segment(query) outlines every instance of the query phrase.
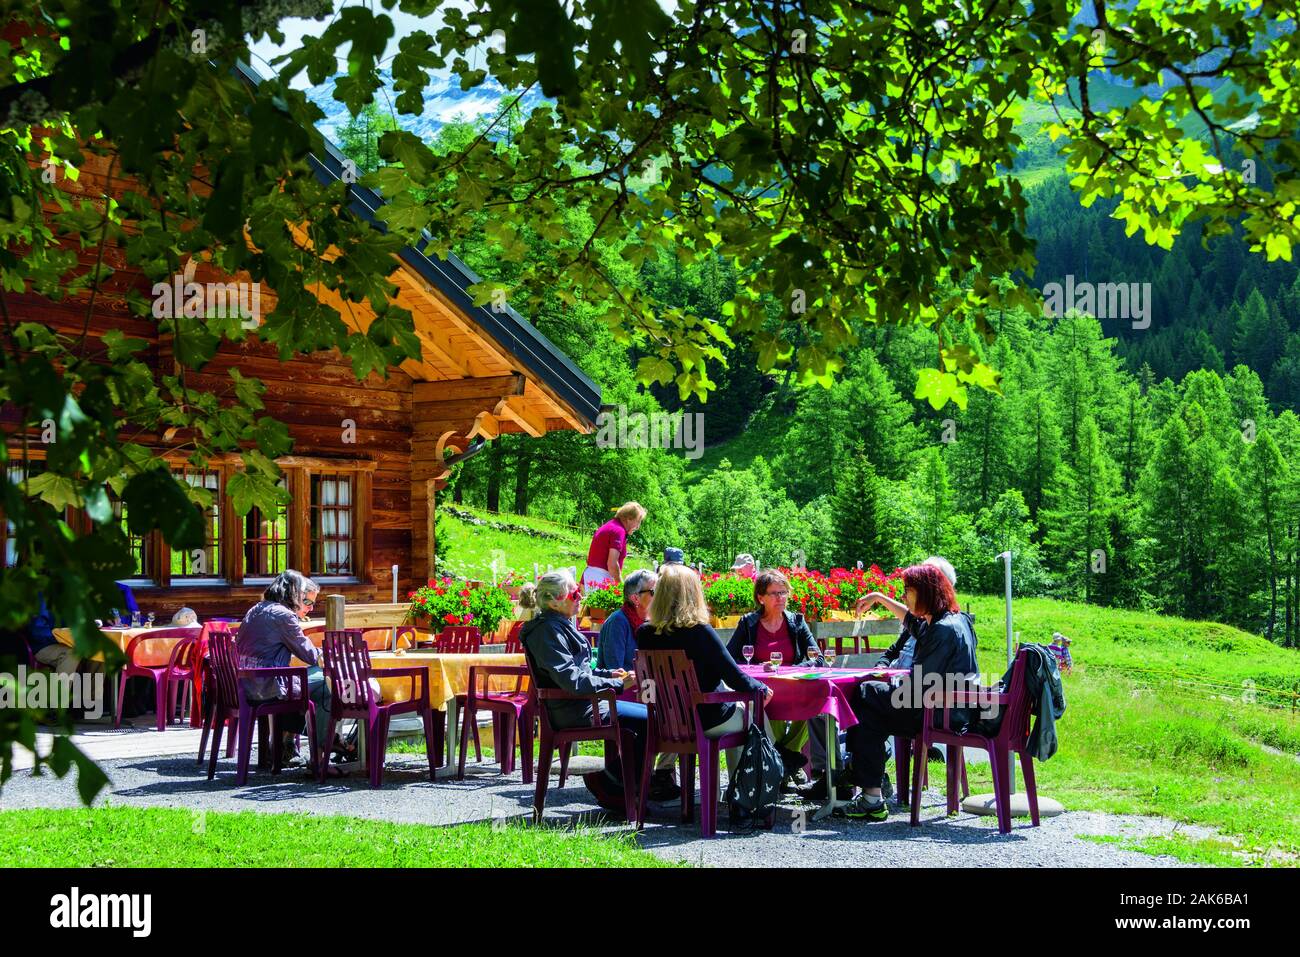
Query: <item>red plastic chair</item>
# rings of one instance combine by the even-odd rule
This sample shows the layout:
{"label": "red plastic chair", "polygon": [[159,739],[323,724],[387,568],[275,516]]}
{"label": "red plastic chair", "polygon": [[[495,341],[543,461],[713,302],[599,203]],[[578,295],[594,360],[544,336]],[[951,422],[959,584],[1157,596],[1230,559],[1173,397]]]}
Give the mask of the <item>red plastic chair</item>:
{"label": "red plastic chair", "polygon": [[[631,761],[623,759],[625,755],[630,759],[634,751],[632,734],[619,726],[616,708],[616,694],[613,690],[589,696],[572,694],[558,689],[539,688],[530,658],[526,658],[532,696],[533,713],[538,717],[540,730],[539,753],[535,782],[534,823],[541,823],[554,751],[559,748],[561,757],[558,787],[564,787],[571,745],[581,741],[612,741],[616,747],[622,771],[627,819],[632,820],[634,810]],[[587,728],[553,729],[545,701],[576,700],[590,703],[592,710],[591,725]],[[600,716],[599,704],[601,700],[608,702],[608,715],[603,721]]]}
{"label": "red plastic chair", "polygon": [[[212,721],[213,738],[207,778],[213,779],[223,731],[227,724],[231,725],[230,734],[239,734],[236,785],[246,784],[252,747],[252,735],[255,722],[269,719],[269,734],[272,751],[272,774],[278,774],[282,766],[282,740],[276,729],[276,717],[280,714],[305,714],[310,743],[311,762],[314,768],[320,763],[315,724],[315,706],[308,695],[307,680],[308,669],[304,666],[273,668],[239,668],[234,637],[226,633],[215,632],[210,636],[209,655],[215,699]],[[242,678],[276,677],[285,679],[287,697],[252,702],[246,695]]]}
{"label": "red plastic chair", "polygon": [[[463,714],[457,775],[458,779],[464,779],[467,748],[471,730],[475,739],[476,752],[482,754],[479,750],[477,715],[480,710],[492,712],[494,721],[494,746],[503,774],[513,773],[516,737],[523,760],[522,783],[532,783],[533,728],[534,718],[531,693],[522,686],[529,670],[523,666],[486,666],[474,665],[469,670],[468,689]],[[493,675],[516,676],[515,689],[511,692],[497,692],[489,690]]]}
{"label": "red plastic chair", "polygon": [[[195,651],[194,682],[194,705],[191,710],[191,727],[203,727],[197,763],[202,763],[207,744],[211,723],[207,720],[215,699],[211,686],[212,674],[209,659],[209,652],[211,636],[216,633],[233,634],[232,623],[225,619],[210,619],[202,626]],[[204,688],[209,689],[205,703]]]}
{"label": "red plastic chair", "polygon": [[[144,677],[155,681],[157,731],[163,731],[176,711],[176,692],[188,681],[192,686],[197,659],[198,636],[188,627],[156,629],[133,637],[126,650],[127,664],[123,667],[120,676],[114,727],[120,727],[125,700],[125,689],[129,677]],[[166,664],[139,664],[149,644],[163,640],[177,641],[171,650]]]}
{"label": "red plastic chair", "polygon": [[[1032,755],[1027,751],[1032,704],[1025,681],[1026,652],[1019,649],[1013,663],[1010,688],[1004,692],[982,689],[954,693],[946,698],[942,708],[942,728],[933,728],[933,717],[938,709],[926,706],[921,731],[913,740],[913,750],[923,756],[932,742],[947,745],[947,814],[958,811],[956,781],[959,769],[964,773],[963,747],[981,748],[989,753],[994,789],[999,833],[1006,834],[1011,832],[1009,758],[1012,753],[1019,754],[1033,826],[1039,826],[1040,820]],[[995,703],[1004,716],[996,735],[990,736],[973,731],[958,733],[951,729],[950,709],[954,707],[978,709]],[[913,792],[919,794],[921,771],[926,762],[920,759],[913,770]],[[920,800],[915,800],[911,808],[911,825],[919,825]]]}
{"label": "red plastic chair", "polygon": [[[394,715],[417,712],[423,718],[430,781],[436,780],[436,762],[443,745],[443,724],[439,722],[435,725],[428,692],[428,671],[424,666],[384,669],[380,673],[385,678],[410,677],[411,683],[408,700],[383,704],[368,683],[373,675],[369,651],[361,631],[352,630],[325,632],[323,666],[331,687],[332,702],[325,740],[332,743],[336,724],[341,719],[355,719],[365,724],[366,752],[371,788],[381,788],[389,724]],[[325,781],[326,763],[323,759],[318,765],[319,780]]]}
{"label": "red plastic chair", "polygon": [[446,626],[436,637],[434,644],[434,650],[441,654],[476,654],[480,652],[481,644],[481,632],[476,626]]}
{"label": "red plastic chair", "polygon": [[523,654],[523,647],[521,637],[520,638],[524,621],[516,621],[512,626],[506,638],[504,650],[504,654]]}
{"label": "red plastic chair", "polygon": [[714,738],[705,735],[696,710],[700,704],[742,703],[750,706],[746,709],[751,720],[762,721],[762,694],[754,692],[700,692],[694,666],[684,650],[649,651],[638,650],[635,661],[637,680],[648,710],[648,734],[638,807],[637,828],[643,828],[653,760],[658,753],[673,753],[682,756],[682,820],[689,823],[693,816],[695,761],[700,758],[701,826],[702,837],[708,838],[716,835],[720,776],[720,753],[727,748],[743,746],[748,734],[749,721],[744,729]]}

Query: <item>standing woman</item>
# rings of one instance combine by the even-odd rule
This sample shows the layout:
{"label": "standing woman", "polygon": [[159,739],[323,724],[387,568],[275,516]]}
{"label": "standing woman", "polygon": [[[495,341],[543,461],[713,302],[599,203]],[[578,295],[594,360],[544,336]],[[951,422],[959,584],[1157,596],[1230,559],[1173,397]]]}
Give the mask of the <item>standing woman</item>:
{"label": "standing woman", "polygon": [[587,567],[583,574],[583,590],[597,587],[608,578],[617,584],[622,582],[622,570],[627,554],[627,537],[641,526],[647,512],[638,502],[627,502],[617,510],[614,517],[599,528],[592,541],[587,558]]}

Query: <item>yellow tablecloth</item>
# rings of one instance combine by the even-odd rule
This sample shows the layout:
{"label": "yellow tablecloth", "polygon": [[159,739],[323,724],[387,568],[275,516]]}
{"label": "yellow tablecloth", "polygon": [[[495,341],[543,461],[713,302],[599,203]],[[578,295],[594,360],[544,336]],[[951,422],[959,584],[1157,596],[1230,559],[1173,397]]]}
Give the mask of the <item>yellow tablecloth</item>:
{"label": "yellow tablecloth", "polygon": [[[172,651],[182,638],[170,638],[142,643],[135,663],[146,666],[160,666],[168,664]],[[181,626],[159,625],[152,629],[146,627],[136,628],[101,628],[101,633],[120,648],[124,655],[134,637]],[[52,634],[56,641],[71,648],[75,644],[70,628],[54,628]],[[202,627],[197,624],[192,626],[185,626],[189,637],[198,636]],[[103,655],[98,653],[89,660],[103,662]]]}
{"label": "yellow tablecloth", "polygon": [[[526,660],[522,654],[440,654],[417,650],[399,655],[391,652],[371,652],[372,668],[377,672],[383,669],[425,666],[428,672],[430,702],[435,709],[446,710],[448,700],[469,690],[469,669],[475,665],[523,666]],[[411,682],[409,678],[385,679],[378,675],[385,703],[405,701],[410,698]],[[512,676],[491,676],[489,688],[493,691],[513,691],[516,685],[516,678]],[[528,678],[523,676],[521,688],[528,688]]]}

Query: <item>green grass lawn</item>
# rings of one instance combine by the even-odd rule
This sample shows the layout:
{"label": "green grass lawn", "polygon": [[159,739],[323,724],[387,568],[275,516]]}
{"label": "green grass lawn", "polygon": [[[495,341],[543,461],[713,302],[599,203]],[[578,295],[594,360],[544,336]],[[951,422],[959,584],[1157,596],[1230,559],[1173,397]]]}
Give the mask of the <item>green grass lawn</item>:
{"label": "green grass lawn", "polygon": [[[1157,816],[1218,829],[1223,841],[1178,836],[1130,842],[1138,849],[1205,863],[1298,865],[1300,854],[1300,720],[1294,713],[1249,702],[1244,693],[1226,694],[1218,686],[1201,692],[1140,668],[1208,677],[1226,688],[1254,680],[1257,698],[1263,690],[1292,688],[1300,678],[1300,655],[1225,625],[1039,599],[1021,599],[1014,604],[1015,624],[1023,642],[1047,642],[1056,629],[1073,639],[1074,672],[1065,678],[1067,709],[1057,728],[1061,748],[1051,760],[1037,765],[1039,790],[1070,808]],[[1002,599],[977,596],[969,601],[979,628],[981,669],[1000,675],[1006,666]],[[972,788],[992,790],[986,765],[970,767]]]}
{"label": "green grass lawn", "polygon": [[341,817],[239,812],[197,812],[175,809],[110,806],[93,809],[21,810],[0,812],[0,867],[337,867],[654,867],[671,866],[639,848],[630,834],[607,836],[588,829],[568,830],[511,823],[494,826],[489,822],[442,827]]}

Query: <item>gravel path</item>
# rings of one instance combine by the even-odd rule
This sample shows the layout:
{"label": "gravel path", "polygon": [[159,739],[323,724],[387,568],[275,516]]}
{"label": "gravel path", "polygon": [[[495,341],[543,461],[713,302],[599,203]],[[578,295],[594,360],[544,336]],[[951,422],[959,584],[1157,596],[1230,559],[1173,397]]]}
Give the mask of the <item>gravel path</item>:
{"label": "gravel path", "polygon": [[[910,828],[906,810],[896,808],[888,823],[870,824],[834,819],[814,823],[809,805],[805,829],[798,831],[794,807],[782,806],[774,830],[727,834],[725,811],[717,840],[700,840],[698,824],[681,825],[676,804],[652,806],[651,818],[639,839],[643,847],[662,858],[707,866],[1043,866],[1127,867],[1180,866],[1179,862],[1082,839],[1078,835],[1113,835],[1135,837],[1179,831],[1199,835],[1201,831],[1156,818],[1069,812],[1032,828],[1026,819],[1015,819],[1011,835],[999,836],[993,819],[963,813],[946,820],[941,795],[930,790],[924,798],[921,827]],[[101,763],[113,784],[99,800],[122,806],[155,806],[202,810],[248,810],[342,815],[440,825],[495,818],[529,820],[533,788],[523,785],[518,773],[502,778],[491,765],[468,769],[466,781],[444,780],[432,784],[419,770],[424,761],[408,755],[391,755],[383,789],[373,792],[360,774],[318,785],[303,770],[287,771],[277,779],[266,773],[252,774],[245,789],[233,787],[233,761],[221,762],[216,780],[209,782],[190,755],[124,759]],[[0,809],[80,806],[73,781],[17,772],[0,792]],[[579,777],[571,776],[562,790],[553,785],[548,792],[547,819],[556,823],[597,822],[596,809]],[[571,771],[581,772],[599,760],[575,756]]]}

